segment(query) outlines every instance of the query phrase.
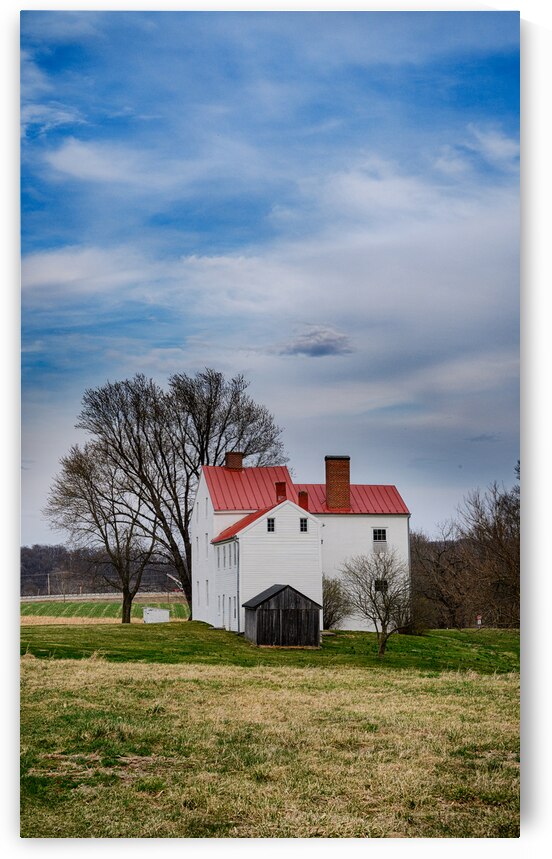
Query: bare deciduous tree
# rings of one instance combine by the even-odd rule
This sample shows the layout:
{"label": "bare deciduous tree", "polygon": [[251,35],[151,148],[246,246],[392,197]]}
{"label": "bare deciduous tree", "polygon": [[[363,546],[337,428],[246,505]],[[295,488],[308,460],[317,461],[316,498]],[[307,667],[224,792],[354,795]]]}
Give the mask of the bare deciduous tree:
{"label": "bare deciduous tree", "polygon": [[342,568],[343,583],[352,610],[375,626],[378,643],[378,656],[383,657],[389,636],[408,625],[410,620],[410,588],[408,568],[395,551],[386,552],[356,556],[347,561]]}
{"label": "bare deciduous tree", "polygon": [[448,627],[461,628],[467,626],[474,610],[473,601],[475,593],[475,584],[473,580],[473,572],[466,554],[459,543],[457,527],[453,521],[438,525],[438,533],[432,541],[422,532],[412,532],[410,541],[411,553],[411,575],[414,623],[434,627]]}
{"label": "bare deciduous tree", "polygon": [[478,584],[479,602],[479,613],[485,614],[487,625],[519,625],[520,607],[520,500],[517,488],[507,491],[495,482],[484,492],[476,490],[468,494],[460,508],[457,528],[460,543]]}
{"label": "bare deciduous tree", "polygon": [[[520,494],[518,485],[508,490],[494,482],[484,491],[477,489],[468,494],[458,509],[458,518],[441,527],[437,538],[430,540],[425,534],[413,532],[411,536],[411,565],[415,621],[425,623],[430,626],[451,626],[459,628],[473,625],[478,614],[482,615],[486,625],[519,626],[520,594]],[[519,480],[519,462],[515,471]]]}
{"label": "bare deciduous tree", "polygon": [[91,558],[109,584],[122,593],[122,623],[130,623],[132,601],[139,588],[143,572],[153,554],[156,536],[155,531],[150,532],[147,511],[144,519],[144,507],[141,497],[125,486],[124,476],[99,444],[88,443],[82,449],[76,444],[61,461],[61,472],[55,479],[44,511],[55,527],[67,531],[73,544],[91,551]]}
{"label": "bare deciduous tree", "polygon": [[323,628],[327,630],[338,628],[343,619],[350,611],[349,601],[342,581],[338,578],[327,577],[323,575]]}
{"label": "bare deciduous tree", "polygon": [[177,571],[190,607],[192,594],[190,520],[201,465],[222,465],[227,450],[239,449],[257,465],[280,464],[286,461],[280,436],[281,432],[265,407],[257,404],[246,394],[248,384],[241,375],[228,380],[218,371],[207,369],[195,375],[176,374],[169,379],[169,392],[165,392],[155,383],[140,373],[130,380],[112,383],[85,392],[77,426],[88,431],[94,440],[101,444],[114,467],[124,476],[126,489],[139,497],[142,507],[142,526],[149,522],[149,536],[155,533],[158,553],[166,558]]}
{"label": "bare deciduous tree", "polygon": [[186,440],[186,451],[190,466],[199,471],[200,465],[219,465],[223,463],[226,451],[238,450],[251,459],[254,466],[282,464],[287,461],[281,439],[281,430],[274,422],[274,417],[264,406],[256,403],[247,393],[248,383],[242,373],[228,380],[218,371],[208,368],[192,377],[186,374],[175,374],[168,380],[176,416],[186,416],[186,430],[179,435]]}

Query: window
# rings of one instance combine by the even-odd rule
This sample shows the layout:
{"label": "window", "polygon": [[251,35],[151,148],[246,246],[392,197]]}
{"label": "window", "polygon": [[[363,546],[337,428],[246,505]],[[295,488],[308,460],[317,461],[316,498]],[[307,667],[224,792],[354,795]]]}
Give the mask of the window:
{"label": "window", "polygon": [[234,566],[238,565],[237,564],[237,542],[234,542]]}
{"label": "window", "polygon": [[227,567],[226,566],[226,545],[224,545],[223,548],[223,568]]}
{"label": "window", "polygon": [[217,546],[217,566],[220,570],[220,546]]}
{"label": "window", "polygon": [[273,518],[267,518],[267,532],[275,532],[275,519]]}
{"label": "window", "polygon": [[200,589],[199,580],[197,580],[196,583],[197,604],[199,607],[200,603]]}
{"label": "window", "polygon": [[218,596],[218,614],[220,617],[221,609],[221,598],[219,594]]}
{"label": "window", "polygon": [[387,580],[383,579],[376,579],[374,583],[374,587],[376,592],[386,593],[388,588],[388,584]]}
{"label": "window", "polygon": [[373,528],[373,552],[379,554],[383,554],[387,552],[387,528]]}
{"label": "window", "polygon": [[233,599],[234,603],[234,607],[233,612],[234,620],[236,617],[236,597],[235,595]]}
{"label": "window", "polygon": [[207,579],[205,584],[206,602],[206,606],[209,606],[209,583]]}
{"label": "window", "polygon": [[307,518],[300,518],[300,532],[307,532],[308,528],[308,522]]}

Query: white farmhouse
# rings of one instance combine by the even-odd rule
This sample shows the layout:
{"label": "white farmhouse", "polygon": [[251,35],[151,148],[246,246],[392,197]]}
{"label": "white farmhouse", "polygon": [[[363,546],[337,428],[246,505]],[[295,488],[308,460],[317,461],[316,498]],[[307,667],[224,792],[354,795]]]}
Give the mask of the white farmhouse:
{"label": "white farmhouse", "polygon": [[[329,456],[325,457],[326,479],[325,484],[294,484],[286,466],[244,467],[242,453],[228,452],[224,466],[203,466],[199,482],[192,517],[192,612],[195,619],[238,632],[244,632],[245,616],[243,604],[276,583],[291,586],[318,604],[322,604],[322,575],[339,576],[343,563],[352,556],[394,548],[408,565],[409,555],[409,512],[395,486],[350,484],[349,456]],[[350,615],[341,626],[346,629],[367,629],[366,621]]]}

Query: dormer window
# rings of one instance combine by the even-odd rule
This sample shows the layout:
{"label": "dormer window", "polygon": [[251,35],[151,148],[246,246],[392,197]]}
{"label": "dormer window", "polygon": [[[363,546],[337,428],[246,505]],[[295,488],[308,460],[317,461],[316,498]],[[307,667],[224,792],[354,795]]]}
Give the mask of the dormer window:
{"label": "dormer window", "polygon": [[275,519],[273,518],[267,518],[267,532],[271,533],[275,532]]}
{"label": "dormer window", "polygon": [[300,518],[300,532],[305,533],[308,531],[308,522],[307,518]]}

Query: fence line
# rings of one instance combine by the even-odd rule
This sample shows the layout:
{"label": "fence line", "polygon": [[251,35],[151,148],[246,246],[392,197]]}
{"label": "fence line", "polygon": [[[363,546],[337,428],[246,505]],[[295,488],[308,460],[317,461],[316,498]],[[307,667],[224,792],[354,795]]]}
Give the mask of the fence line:
{"label": "fence line", "polygon": [[[47,601],[65,601],[100,600],[107,600],[122,599],[121,593],[116,591],[111,593],[61,594],[30,596],[20,596],[20,602]],[[152,598],[157,596],[166,600],[168,595],[173,599],[183,596],[183,592],[168,591],[139,591],[135,598],[144,597]]]}

